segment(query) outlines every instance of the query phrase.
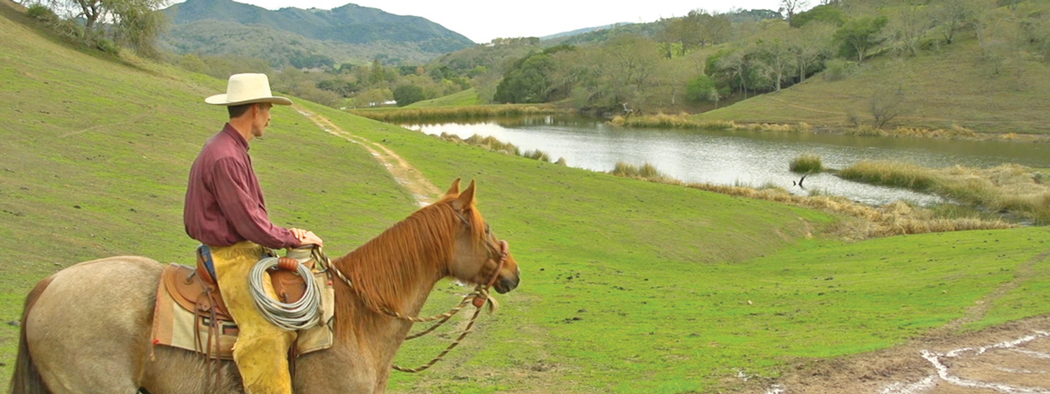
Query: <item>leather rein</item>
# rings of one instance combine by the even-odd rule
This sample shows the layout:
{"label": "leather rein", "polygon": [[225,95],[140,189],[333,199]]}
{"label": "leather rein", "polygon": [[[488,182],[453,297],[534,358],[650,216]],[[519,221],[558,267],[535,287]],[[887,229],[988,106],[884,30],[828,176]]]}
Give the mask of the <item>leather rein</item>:
{"label": "leather rein", "polygon": [[[498,248],[490,242],[490,248],[498,251],[499,259],[491,278],[485,284],[478,284],[474,291],[464,296],[463,300],[456,306],[444,313],[424,318],[405,316],[398,312],[384,308],[377,310],[367,302],[363,303],[375,312],[414,323],[440,320],[432,326],[418,333],[407,336],[406,340],[418,338],[430,333],[445,323],[466,307],[468,303],[472,304],[476,309],[468,324],[459,337],[437,356],[428,363],[416,368],[404,368],[395,364],[392,368],[400,372],[415,373],[428,369],[439,361],[453,349],[469,334],[486,301],[490,303],[490,314],[496,307],[496,301],[489,295],[489,289],[496,283],[509,255],[509,244],[504,240],[498,240]],[[355,288],[352,283],[318,248],[318,254],[327,262],[327,266],[346,284],[352,289]],[[364,295],[358,292],[358,296],[363,297]]]}

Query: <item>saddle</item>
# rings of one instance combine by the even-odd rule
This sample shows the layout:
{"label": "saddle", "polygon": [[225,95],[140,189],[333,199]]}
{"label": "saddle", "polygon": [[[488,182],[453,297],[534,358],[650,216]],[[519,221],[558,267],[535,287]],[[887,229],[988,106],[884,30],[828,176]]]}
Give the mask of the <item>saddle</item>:
{"label": "saddle", "polygon": [[[207,359],[232,359],[232,348],[239,331],[223,300],[215,279],[214,270],[207,247],[202,245],[197,252],[197,266],[193,267],[177,264],[170,264],[162,271],[157,293],[157,300],[154,313],[153,344],[176,347],[203,353]],[[278,265],[268,270],[274,290],[280,301],[286,303],[296,302],[304,296],[308,285],[297,272],[298,265],[303,264],[313,269],[314,263],[309,251],[292,251],[289,257],[279,258]],[[314,279],[322,291],[322,325],[300,332],[296,346],[298,355],[325,349],[331,346],[333,337],[330,325],[333,317],[334,303],[334,290],[327,271],[314,272]]]}
{"label": "saddle", "polygon": [[[233,320],[218,289],[209,250],[205,244],[197,249],[197,268],[174,264],[169,265],[162,273],[162,280],[169,290],[173,299],[183,308],[193,312],[203,318],[231,321]],[[280,257],[277,266],[268,270],[274,290],[282,303],[293,303],[302,298],[306,291],[306,283],[297,273],[296,268],[300,261],[289,257]],[[314,269],[313,259],[306,262],[308,268]]]}

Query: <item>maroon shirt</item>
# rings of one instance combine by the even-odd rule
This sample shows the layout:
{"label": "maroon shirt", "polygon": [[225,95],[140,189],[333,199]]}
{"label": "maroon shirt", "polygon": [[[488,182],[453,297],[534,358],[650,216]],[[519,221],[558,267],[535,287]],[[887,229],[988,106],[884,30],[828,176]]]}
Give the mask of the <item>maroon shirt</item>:
{"label": "maroon shirt", "polygon": [[194,239],[211,246],[227,246],[246,240],[275,249],[299,246],[301,242],[287,229],[273,225],[269,220],[263,195],[252,167],[248,142],[228,122],[222,131],[211,138],[202,149],[191,169],[184,210],[184,221],[186,233]]}

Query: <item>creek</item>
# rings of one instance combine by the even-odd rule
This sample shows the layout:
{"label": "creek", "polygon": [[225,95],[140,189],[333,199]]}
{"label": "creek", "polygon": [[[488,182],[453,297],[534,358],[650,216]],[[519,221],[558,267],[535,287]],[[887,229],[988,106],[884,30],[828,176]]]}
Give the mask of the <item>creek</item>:
{"label": "creek", "polygon": [[804,195],[817,193],[842,196],[865,204],[882,205],[901,199],[921,206],[943,202],[939,197],[897,188],[882,187],[844,180],[827,173],[808,175],[800,188],[797,184],[801,176],[788,170],[791,160],[803,154],[812,154],[821,157],[825,168],[842,169],[861,161],[881,160],[913,163],[926,167],[944,167],[958,165],[973,167],[993,167],[1007,162],[1038,168],[1050,168],[1050,144],[1024,142],[875,137],[789,132],[712,131],[614,127],[596,119],[567,116],[536,116],[468,122],[429,124],[406,124],[407,128],[433,135],[453,134],[465,139],[473,135],[490,136],[518,146],[522,152],[538,149],[548,154],[553,161],[563,157],[569,166],[603,172],[611,171],[618,161],[639,166],[648,162],[668,176],[687,182],[759,187],[765,185],[779,186],[794,194]]}

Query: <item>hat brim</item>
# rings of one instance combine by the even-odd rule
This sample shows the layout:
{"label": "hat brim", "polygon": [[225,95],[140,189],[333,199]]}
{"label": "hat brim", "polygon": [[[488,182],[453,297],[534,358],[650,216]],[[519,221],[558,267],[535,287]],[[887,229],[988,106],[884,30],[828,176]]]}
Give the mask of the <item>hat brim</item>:
{"label": "hat brim", "polygon": [[205,101],[207,104],[223,106],[231,106],[258,103],[270,103],[276,105],[282,105],[289,106],[293,104],[291,100],[287,98],[274,96],[268,97],[255,98],[247,100],[235,101],[227,101],[227,94],[218,94],[206,98]]}

